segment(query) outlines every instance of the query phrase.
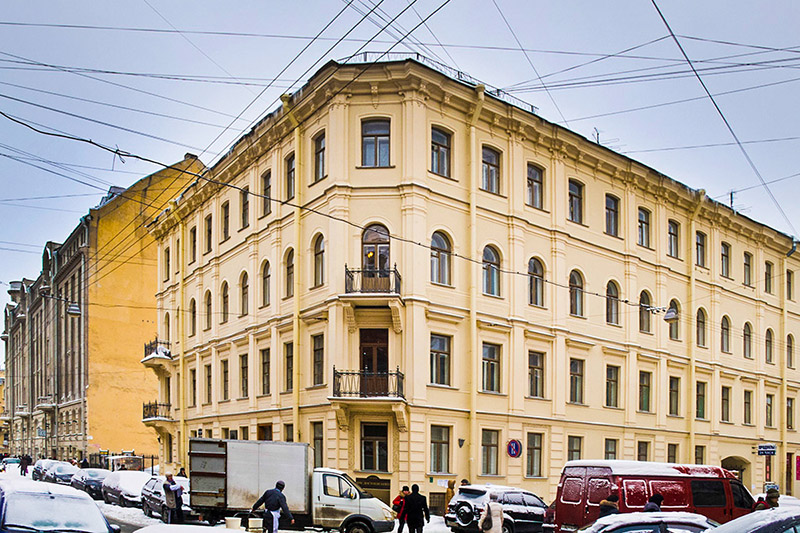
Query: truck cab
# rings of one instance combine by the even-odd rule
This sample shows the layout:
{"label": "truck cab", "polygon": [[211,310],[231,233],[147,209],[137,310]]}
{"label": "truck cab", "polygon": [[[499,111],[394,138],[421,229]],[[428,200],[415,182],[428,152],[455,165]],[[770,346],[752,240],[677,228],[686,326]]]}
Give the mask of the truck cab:
{"label": "truck cab", "polygon": [[348,533],[390,532],[394,526],[393,513],[388,506],[368,493],[361,490],[355,482],[346,474],[337,470],[326,468],[316,468],[313,473],[312,492],[313,521],[315,526],[327,529],[339,529]]}

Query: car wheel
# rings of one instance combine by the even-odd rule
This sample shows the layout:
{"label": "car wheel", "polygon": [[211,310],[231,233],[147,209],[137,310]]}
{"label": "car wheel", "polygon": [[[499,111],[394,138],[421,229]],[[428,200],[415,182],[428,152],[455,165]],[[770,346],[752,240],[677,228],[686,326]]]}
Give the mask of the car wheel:
{"label": "car wheel", "polygon": [[371,530],[369,526],[363,522],[357,521],[349,523],[345,530],[345,533],[371,533]]}
{"label": "car wheel", "polygon": [[142,505],[142,509],[143,513],[147,518],[152,517],[152,512],[149,506],[143,500]]}
{"label": "car wheel", "polygon": [[513,533],[513,526],[504,521],[503,524],[502,529],[502,533]]}
{"label": "car wheel", "polygon": [[120,496],[118,498],[119,506],[125,508],[123,507],[127,507],[127,502],[124,497]]}
{"label": "car wheel", "polygon": [[466,528],[468,526],[472,523],[474,519],[474,515],[472,507],[468,502],[462,502],[457,505],[455,509],[455,513],[456,519],[459,525]]}

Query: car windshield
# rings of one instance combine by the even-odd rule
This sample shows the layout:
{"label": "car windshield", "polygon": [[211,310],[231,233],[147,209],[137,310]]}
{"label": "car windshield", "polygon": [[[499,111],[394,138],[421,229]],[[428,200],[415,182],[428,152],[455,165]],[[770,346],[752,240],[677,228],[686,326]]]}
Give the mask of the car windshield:
{"label": "car windshield", "polygon": [[78,468],[72,465],[60,465],[56,467],[55,472],[58,474],[62,474],[73,473],[73,474],[78,471]]}
{"label": "car windshield", "polygon": [[111,472],[100,470],[85,470],[85,475],[90,478],[95,479],[104,479]]}
{"label": "car windshield", "polygon": [[2,461],[7,464],[12,463],[20,463],[20,460],[16,458],[7,458]]}
{"label": "car windshield", "polygon": [[486,491],[482,489],[470,488],[460,488],[458,494],[467,500],[473,500],[480,499],[486,495]]}
{"label": "car windshield", "polygon": [[8,530],[23,531],[32,529],[43,532],[65,530],[78,531],[90,533],[108,533],[108,527],[98,507],[92,500],[72,497],[46,494],[26,493],[11,493],[5,497],[5,513],[2,528]]}
{"label": "car windshield", "polygon": [[619,528],[606,530],[610,533],[696,533],[701,533],[707,530],[707,528],[692,525],[680,524],[663,524],[666,529],[661,529],[662,525],[658,524],[648,524],[646,525],[635,525],[623,526]]}

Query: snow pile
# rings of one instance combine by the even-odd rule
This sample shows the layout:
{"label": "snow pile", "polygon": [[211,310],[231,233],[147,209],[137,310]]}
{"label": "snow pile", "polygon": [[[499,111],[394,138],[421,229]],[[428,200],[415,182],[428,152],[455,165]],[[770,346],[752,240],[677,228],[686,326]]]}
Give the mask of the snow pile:
{"label": "snow pile", "polygon": [[131,507],[122,508],[118,506],[107,504],[101,501],[96,501],[96,503],[105,517],[112,520],[140,527],[162,523],[160,519],[154,518],[149,518],[144,515],[141,508]]}

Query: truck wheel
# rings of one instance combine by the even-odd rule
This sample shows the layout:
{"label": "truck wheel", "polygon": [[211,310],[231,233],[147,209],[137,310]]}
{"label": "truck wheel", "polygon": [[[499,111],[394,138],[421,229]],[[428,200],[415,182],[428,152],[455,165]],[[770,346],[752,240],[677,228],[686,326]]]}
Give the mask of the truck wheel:
{"label": "truck wheel", "polygon": [[217,516],[213,515],[210,515],[206,517],[206,521],[208,525],[212,527],[216,525],[219,521]]}
{"label": "truck wheel", "polygon": [[371,529],[368,525],[363,522],[358,521],[354,521],[347,526],[344,533],[371,533]]}

